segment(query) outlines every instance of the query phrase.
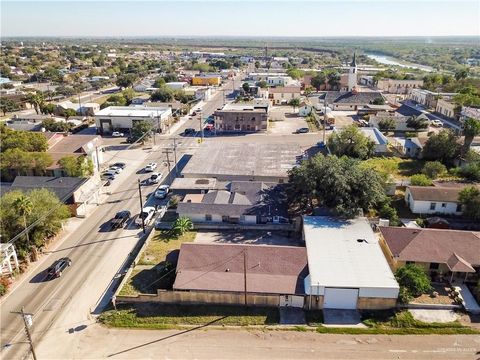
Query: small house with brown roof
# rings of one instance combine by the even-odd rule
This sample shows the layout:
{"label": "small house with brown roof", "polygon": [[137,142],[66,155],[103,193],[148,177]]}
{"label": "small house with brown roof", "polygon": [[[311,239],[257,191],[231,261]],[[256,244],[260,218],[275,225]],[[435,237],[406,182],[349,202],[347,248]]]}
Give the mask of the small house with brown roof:
{"label": "small house with brown roof", "polygon": [[217,244],[184,243],[181,247],[176,270],[176,277],[173,287],[174,291],[190,292],[183,298],[194,298],[196,294],[201,295],[197,302],[243,304],[245,294],[249,305],[286,306],[303,307],[305,295],[304,280],[308,273],[306,247],[259,245]]}
{"label": "small house with brown roof", "polygon": [[444,276],[451,280],[463,280],[477,278],[480,270],[480,232],[438,229],[401,228],[397,227],[380,227],[381,241],[389,263],[394,269],[406,264],[416,264],[424,268],[429,272]]}
{"label": "small house with brown roof", "polygon": [[407,186],[405,194],[405,202],[413,214],[434,214],[457,215],[462,215],[462,206],[458,199],[460,191],[464,188],[464,185],[452,186]]}

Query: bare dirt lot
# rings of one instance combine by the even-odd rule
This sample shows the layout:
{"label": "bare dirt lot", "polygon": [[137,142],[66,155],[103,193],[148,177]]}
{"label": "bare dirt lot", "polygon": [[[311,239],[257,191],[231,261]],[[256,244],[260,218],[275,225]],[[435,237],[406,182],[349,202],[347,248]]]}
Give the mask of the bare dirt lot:
{"label": "bare dirt lot", "polygon": [[290,135],[300,128],[309,128],[305,118],[298,116],[298,113],[293,113],[293,108],[289,106],[282,106],[280,107],[274,107],[270,110],[270,114],[269,118],[273,121],[270,121],[268,133],[278,135]]}

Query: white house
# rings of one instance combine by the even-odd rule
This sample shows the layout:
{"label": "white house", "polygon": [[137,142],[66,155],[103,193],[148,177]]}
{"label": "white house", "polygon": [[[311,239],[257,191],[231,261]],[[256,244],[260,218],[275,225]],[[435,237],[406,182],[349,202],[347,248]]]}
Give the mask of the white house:
{"label": "white house", "polygon": [[173,90],[181,90],[189,85],[188,82],[169,82],[165,84],[165,86]]}
{"label": "white house", "polygon": [[166,124],[165,123],[172,115],[171,108],[167,107],[163,108],[159,107],[143,107],[111,106],[100,111],[95,114],[95,120],[98,131],[102,134],[108,134],[114,131],[120,130],[122,131],[132,129],[134,121],[144,120],[150,122],[154,128],[164,132]]}
{"label": "white house", "polygon": [[312,106],[308,105],[304,102],[302,102],[299,107],[298,112],[299,116],[306,117],[311,114],[312,108]]}
{"label": "white house", "polygon": [[462,211],[462,206],[458,200],[459,194],[464,187],[464,186],[460,185],[456,186],[408,186],[405,193],[405,202],[413,214],[438,214],[461,215]]}
{"label": "white house", "polygon": [[292,84],[294,82],[292,78],[288,76],[269,76],[266,81],[268,86],[288,86]]}
{"label": "white house", "polygon": [[303,233],[306,244],[309,274],[304,281],[305,293],[307,294],[306,305],[308,309],[386,309],[395,308],[399,291],[399,286],[380,247],[378,239],[365,217],[351,220],[343,220],[320,216],[305,216],[303,220]]}
{"label": "white house", "polygon": [[362,133],[375,143],[375,154],[385,154],[387,151],[388,140],[385,135],[383,135],[379,129],[372,127],[363,127],[359,129]]}

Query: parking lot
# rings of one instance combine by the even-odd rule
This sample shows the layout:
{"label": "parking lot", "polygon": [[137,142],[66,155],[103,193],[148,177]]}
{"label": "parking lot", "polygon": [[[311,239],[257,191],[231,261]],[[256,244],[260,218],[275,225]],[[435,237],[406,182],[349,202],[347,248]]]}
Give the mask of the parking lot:
{"label": "parking lot", "polygon": [[261,245],[299,246],[303,246],[301,238],[293,235],[290,238],[287,232],[277,232],[253,230],[245,230],[243,231],[199,231],[196,236],[195,242],[200,243],[217,243]]}
{"label": "parking lot", "polygon": [[267,133],[277,135],[290,135],[300,128],[309,128],[305,118],[298,116],[298,113],[293,113],[293,108],[289,106],[278,106],[271,108],[269,117],[272,121],[269,122],[269,129]]}

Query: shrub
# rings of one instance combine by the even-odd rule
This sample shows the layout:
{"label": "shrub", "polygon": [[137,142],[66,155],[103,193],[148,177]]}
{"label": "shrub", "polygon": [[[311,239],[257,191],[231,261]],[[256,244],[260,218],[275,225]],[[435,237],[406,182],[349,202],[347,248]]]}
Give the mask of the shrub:
{"label": "shrub", "polygon": [[398,297],[399,301],[403,304],[408,304],[413,298],[413,297],[407,289],[403,287],[400,287],[399,295]]}
{"label": "shrub", "polygon": [[412,264],[408,264],[397,269],[395,276],[400,286],[404,288],[411,296],[415,297],[419,296],[424,293],[428,293],[432,288],[430,279],[424,269],[416,265]]}
{"label": "shrub", "polygon": [[0,296],[2,296],[6,294],[7,290],[6,286],[2,284],[0,284]]}
{"label": "shrub", "polygon": [[421,218],[417,218],[415,221],[419,226],[424,227],[425,227],[425,220]]}
{"label": "shrub", "polygon": [[418,133],[414,132],[405,132],[405,137],[407,138],[418,137]]}
{"label": "shrub", "polygon": [[386,204],[381,207],[379,211],[379,215],[381,218],[385,218],[390,220],[390,225],[392,226],[396,226],[400,225],[400,222],[396,209],[387,204]]}
{"label": "shrub", "polygon": [[446,174],[448,170],[447,169],[445,165],[438,161],[428,161],[430,162],[426,162],[422,170],[422,173],[426,175],[427,177],[431,179],[435,179],[441,176]]}
{"label": "shrub", "polygon": [[410,181],[412,186],[431,186],[432,184],[432,180],[427,177],[426,175],[422,174],[418,174],[411,176]]}

